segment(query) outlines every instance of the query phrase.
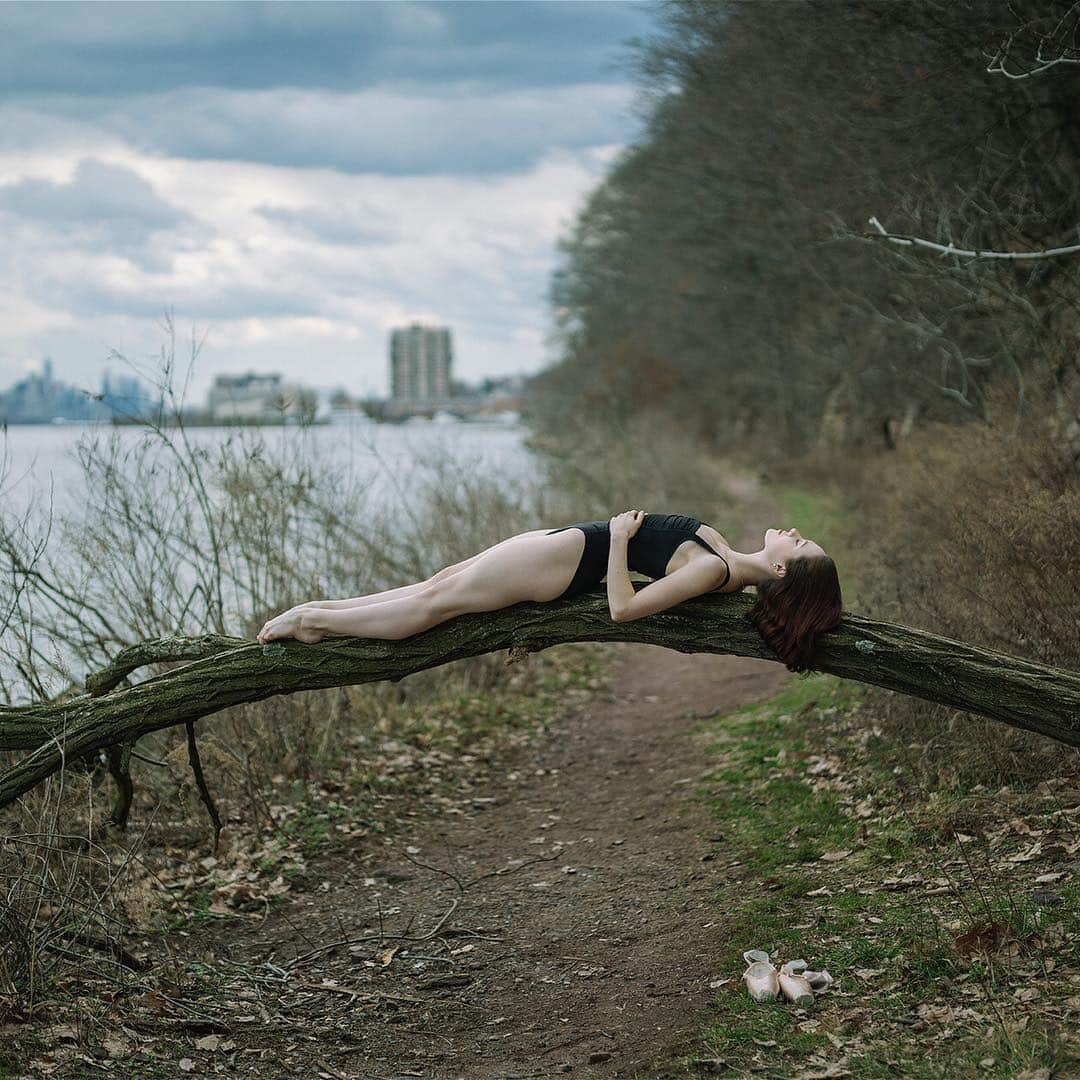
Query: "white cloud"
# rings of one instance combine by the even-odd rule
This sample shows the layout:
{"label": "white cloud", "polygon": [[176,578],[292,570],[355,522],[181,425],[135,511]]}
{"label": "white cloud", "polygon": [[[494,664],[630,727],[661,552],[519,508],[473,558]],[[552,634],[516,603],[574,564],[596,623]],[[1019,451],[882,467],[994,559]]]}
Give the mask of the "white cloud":
{"label": "white cloud", "polygon": [[[5,327],[0,372],[10,374],[13,361],[37,353],[53,354],[58,375],[94,385],[110,347],[144,360],[160,349],[160,314],[170,306],[180,327],[194,323],[210,332],[190,393],[200,399],[218,370],[272,369],[316,385],[347,385],[355,392],[386,392],[386,332],[422,311],[455,328],[459,378],[540,367],[547,316],[544,298],[558,236],[600,174],[595,151],[552,151],[523,174],[480,177],[350,175],[323,169],[284,168],[245,162],[204,162],[148,156],[128,148],[114,159],[96,163],[92,176],[120,178],[163,223],[142,238],[149,256],[139,260],[114,247],[88,247],[63,224],[39,214],[19,230],[18,275],[6,269],[0,311]],[[325,232],[340,217],[344,238],[297,228],[291,215],[314,215]],[[53,157],[48,172],[84,183],[88,170]],[[17,189],[62,199],[66,189],[39,185]],[[268,205],[286,216],[266,215]]]}
{"label": "white cloud", "polygon": [[217,371],[272,370],[314,384],[385,393],[387,332],[418,315],[454,327],[459,378],[540,368],[549,321],[546,296],[558,238],[632,132],[632,88],[609,64],[617,40],[645,23],[644,4],[392,3],[66,4],[60,19],[41,3],[0,6],[0,388],[22,375],[25,363],[51,354],[57,377],[94,387],[113,347],[145,367],[163,346],[162,312],[171,307],[178,327],[210,331],[190,394],[200,399]]}
{"label": "white cloud", "polygon": [[321,166],[352,172],[409,174],[484,173],[517,171],[532,164],[550,146],[581,148],[601,144],[623,134],[632,103],[632,90],[622,82],[581,83],[567,86],[515,88],[494,93],[478,82],[461,81],[436,87],[386,84],[349,92],[286,86],[258,89],[229,89],[197,85],[103,100],[60,94],[38,102],[10,103],[0,110],[0,148],[63,144],[63,140],[85,138],[86,129],[149,153],[186,158],[256,161],[280,165]]}

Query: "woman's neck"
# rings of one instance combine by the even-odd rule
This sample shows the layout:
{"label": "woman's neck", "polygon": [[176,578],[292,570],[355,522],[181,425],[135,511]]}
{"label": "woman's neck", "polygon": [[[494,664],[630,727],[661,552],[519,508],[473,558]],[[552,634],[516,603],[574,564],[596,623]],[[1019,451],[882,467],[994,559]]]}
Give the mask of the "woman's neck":
{"label": "woman's neck", "polygon": [[765,581],[775,579],[775,571],[766,558],[764,548],[757,552],[751,553],[743,553],[729,548],[726,554],[732,578],[737,584],[741,588],[751,585],[756,586]]}

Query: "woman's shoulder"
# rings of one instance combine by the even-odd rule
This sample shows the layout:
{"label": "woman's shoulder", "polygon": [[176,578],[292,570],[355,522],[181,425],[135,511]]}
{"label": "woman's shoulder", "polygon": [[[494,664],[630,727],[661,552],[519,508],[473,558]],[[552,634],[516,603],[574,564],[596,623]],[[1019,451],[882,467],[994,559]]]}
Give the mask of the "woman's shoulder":
{"label": "woman's shoulder", "polygon": [[699,522],[706,534],[706,538],[715,545],[722,554],[732,550],[732,546],[724,536],[713,526],[706,522]]}
{"label": "woman's shoulder", "polygon": [[714,591],[723,594],[733,593],[742,591],[746,586],[734,579],[734,576],[729,576],[728,579],[711,591]]}

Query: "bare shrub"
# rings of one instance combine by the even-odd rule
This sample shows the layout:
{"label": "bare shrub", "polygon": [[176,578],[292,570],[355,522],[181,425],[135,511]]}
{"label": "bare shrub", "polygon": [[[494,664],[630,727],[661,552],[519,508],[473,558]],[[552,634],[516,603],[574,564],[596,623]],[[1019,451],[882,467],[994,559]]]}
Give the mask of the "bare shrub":
{"label": "bare shrub", "polygon": [[57,816],[39,801],[31,813],[25,807],[0,841],[0,1019],[15,1002],[28,1009],[58,971],[76,966],[92,979],[128,985],[144,970],[144,962],[124,945],[131,929],[124,904],[131,868],[138,862],[142,836],[123,848],[95,839],[91,831],[67,832],[59,825]]}
{"label": "bare shrub", "polygon": [[[1051,424],[1014,434],[1016,385],[1002,379],[987,388],[987,403],[1001,424],[930,425],[894,451],[851,467],[836,476],[857,512],[858,533],[850,538],[853,609],[1066,669],[1080,668],[1080,595],[1076,568],[1080,561],[1080,482]],[[1065,762],[1060,745],[959,711],[873,690],[876,711],[902,743],[918,745],[921,753],[912,759],[933,785],[1034,781]]]}
{"label": "bare shrub", "polygon": [[661,413],[644,413],[614,431],[602,425],[584,427],[571,437],[540,436],[532,444],[544,452],[545,488],[545,519],[559,525],[574,520],[606,519],[626,509],[688,513],[714,523],[723,531],[723,523],[734,507],[729,463],[710,452],[695,432],[681,428]]}
{"label": "bare shrub", "polygon": [[[83,691],[83,680],[122,648],[146,638],[211,632],[250,637],[267,617],[307,599],[362,595],[414,582],[511,534],[540,525],[534,478],[505,475],[450,444],[409,462],[383,460],[374,439],[363,450],[355,471],[318,453],[304,425],[289,429],[240,428],[210,442],[182,423],[182,398],[174,392],[175,338],[169,325],[158,384],[167,408],[137,429],[86,432],[76,447],[81,499],[70,508],[33,507],[17,518],[7,502],[0,509],[0,665],[9,675],[1,690],[8,703],[52,700]],[[465,704],[497,682],[514,681],[526,698],[543,665],[517,665],[508,677],[503,656],[484,656],[388,684],[285,696],[219,713],[200,727],[203,765],[226,827],[278,829],[282,795],[295,781],[298,800],[332,770],[376,761],[379,742],[405,731],[417,739],[468,743],[478,710]],[[0,848],[0,993],[32,994],[58,959],[91,956],[99,967],[116,966],[121,903],[120,872],[139,842],[99,826],[110,797],[105,754],[86,761],[69,761],[63,773],[4,812],[5,836]],[[135,783],[133,826],[144,828],[164,808],[172,836],[185,846],[205,843],[208,832],[188,767],[184,731],[160,732],[141,741],[130,756]],[[152,677],[172,665],[156,665],[132,674],[130,682]]]}

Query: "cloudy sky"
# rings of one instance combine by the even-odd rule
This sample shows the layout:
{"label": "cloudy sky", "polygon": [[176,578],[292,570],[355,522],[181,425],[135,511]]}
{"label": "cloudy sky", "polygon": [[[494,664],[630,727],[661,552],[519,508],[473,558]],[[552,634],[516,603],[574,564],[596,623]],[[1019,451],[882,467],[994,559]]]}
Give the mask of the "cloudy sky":
{"label": "cloudy sky", "polygon": [[650,0],[391,2],[1,3],[0,20],[0,390],[52,357],[55,377],[97,390],[103,372],[115,348],[146,372],[163,344],[162,315],[171,309],[180,334],[207,333],[189,385],[189,400],[201,401],[216,372],[274,371],[316,386],[383,395],[388,389],[386,343],[389,328],[412,319],[434,320],[454,328],[459,378],[535,371],[549,360],[546,292],[557,239],[621,146],[638,133],[627,40],[649,34],[654,14]]}

